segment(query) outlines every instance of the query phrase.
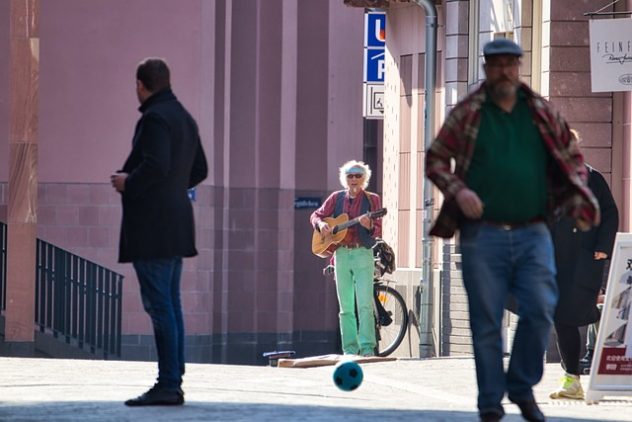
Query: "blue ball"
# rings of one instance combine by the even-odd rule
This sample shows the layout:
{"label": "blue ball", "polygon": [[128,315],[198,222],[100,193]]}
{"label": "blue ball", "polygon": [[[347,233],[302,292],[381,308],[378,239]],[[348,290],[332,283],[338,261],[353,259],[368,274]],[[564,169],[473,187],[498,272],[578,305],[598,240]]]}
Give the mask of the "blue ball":
{"label": "blue ball", "polygon": [[360,366],[356,362],[350,361],[345,361],[336,365],[333,375],[333,379],[336,386],[343,391],[352,391],[356,389],[361,385],[363,378],[363,372]]}

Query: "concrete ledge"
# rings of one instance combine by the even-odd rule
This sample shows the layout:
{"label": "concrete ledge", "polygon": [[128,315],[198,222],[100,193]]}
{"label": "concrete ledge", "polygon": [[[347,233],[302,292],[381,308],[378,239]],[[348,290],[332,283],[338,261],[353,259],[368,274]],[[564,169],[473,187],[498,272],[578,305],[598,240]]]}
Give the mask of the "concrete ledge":
{"label": "concrete ledge", "polygon": [[10,342],[0,341],[0,356],[15,357],[36,357],[35,342]]}
{"label": "concrete ledge", "polygon": [[[80,347],[74,339],[71,339],[70,342],[66,342],[63,337],[56,337],[50,333],[44,333],[37,331],[35,333],[35,345],[37,353],[41,356],[71,359],[107,359],[102,350],[95,350],[94,354],[91,350],[86,350]],[[110,357],[115,358],[115,356]]]}
{"label": "concrete ledge", "polygon": [[[338,330],[334,331],[297,331],[293,333],[244,333],[209,335],[187,335],[185,341],[185,353],[187,362],[198,363],[213,363],[255,365],[268,365],[268,359],[263,357],[263,353],[278,350],[292,350],[296,352],[296,357],[301,357],[336,353],[340,351],[340,342]],[[153,335],[123,335],[122,340],[122,359],[136,361],[155,361],[157,357]]]}

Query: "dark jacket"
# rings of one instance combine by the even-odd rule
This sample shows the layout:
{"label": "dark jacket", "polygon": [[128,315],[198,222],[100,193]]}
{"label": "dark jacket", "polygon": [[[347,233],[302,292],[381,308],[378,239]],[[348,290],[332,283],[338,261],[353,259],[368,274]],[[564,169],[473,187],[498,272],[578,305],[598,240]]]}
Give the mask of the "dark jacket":
{"label": "dark jacket", "polygon": [[596,300],[602,284],[606,260],[594,260],[594,252],[605,252],[610,259],[612,253],[614,241],[618,227],[618,211],[610,190],[602,175],[597,171],[589,167],[588,186],[597,199],[601,210],[601,223],[589,231],[583,232],[577,228],[572,219],[563,217],[554,224],[551,231],[555,247],[555,254],[557,270],[557,281],[560,292],[555,318],[556,322],[569,325],[580,326],[589,324],[599,319],[599,313],[596,307]]}
{"label": "dark jacket", "polygon": [[122,196],[123,212],[119,253],[119,262],[130,262],[136,260],[193,256],[197,254],[195,243],[193,209],[186,190],[196,185],[206,178],[208,172],[206,159],[200,140],[196,122],[176,98],[169,88],[150,96],[138,110],[143,114],[136,126],[131,152],[121,170],[128,174]]}

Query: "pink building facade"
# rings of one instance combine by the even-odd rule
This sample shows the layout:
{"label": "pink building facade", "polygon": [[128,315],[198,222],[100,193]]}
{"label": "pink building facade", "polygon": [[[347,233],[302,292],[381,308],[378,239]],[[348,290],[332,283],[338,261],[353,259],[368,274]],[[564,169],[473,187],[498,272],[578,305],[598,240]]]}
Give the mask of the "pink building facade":
{"label": "pink building facade", "polygon": [[[94,0],[40,1],[40,44],[37,236],[125,275],[123,305],[123,359],[152,359],[154,355],[150,322],[141,305],[136,279],[130,266],[116,263],[120,216],[120,200],[109,185],[109,174],[120,167],[129,149],[138,106],[133,87],[136,64],[147,56],[163,56],[171,64],[174,92],[197,119],[210,166],[210,177],[196,189],[195,207],[199,256],[186,261],[182,293],[185,310],[188,360],[202,362],[263,363],[262,351],[292,349],[303,355],[338,352],[337,304],[334,286],[320,275],[324,262],[310,253],[309,208],[294,208],[297,198],[323,198],[338,187],[337,166],[349,159],[365,159],[377,144],[375,184],[389,212],[384,221],[384,237],[396,249],[398,290],[406,297],[412,319],[407,339],[396,353],[400,356],[419,356],[419,284],[422,262],[423,168],[424,56],[424,10],[413,1],[393,0],[387,10],[385,119],[369,126],[362,116],[363,9],[345,7],[342,0]],[[521,78],[552,101],[583,135],[586,160],[607,176],[620,209],[622,231],[630,230],[630,93],[590,93],[587,12],[605,5],[586,0],[438,0],[437,80],[435,122],[438,128],[447,110],[483,79],[481,45],[496,36],[512,37],[525,49]],[[430,301],[421,306],[431,308],[428,334],[433,340],[434,355],[471,354],[465,297],[458,278],[455,241],[435,243]],[[0,60],[0,133],[9,132],[9,63]],[[9,147],[0,141],[0,197],[0,221],[6,218]],[[0,52],[8,52],[9,25],[0,25]],[[8,22],[9,2],[0,2],[0,22]],[[368,129],[380,139],[366,143]],[[508,335],[513,321],[508,317]]]}
{"label": "pink building facade", "polygon": [[[447,111],[484,79],[482,45],[495,38],[508,37],[519,43],[525,52],[522,59],[521,78],[553,103],[583,138],[582,149],[587,162],[604,174],[611,187],[621,215],[620,231],[630,231],[630,192],[629,176],[632,159],[630,152],[630,93],[591,93],[588,19],[583,13],[592,12],[610,3],[585,0],[446,0],[434,2],[438,15],[437,42],[437,78],[435,124],[437,131]],[[384,204],[391,212],[384,218],[385,238],[390,241],[397,239],[398,273],[399,287],[406,292],[408,302],[418,311],[420,278],[422,265],[423,167],[425,148],[423,134],[425,97],[424,77],[425,39],[426,31],[424,9],[415,0],[391,1],[387,11],[388,32],[387,41],[383,166],[390,170],[383,173]],[[430,356],[472,354],[466,297],[460,277],[457,239],[446,241],[435,240],[432,261],[432,279],[423,286],[429,293],[422,306],[431,322],[420,330],[433,346]],[[411,329],[411,347],[398,351],[414,357],[422,348],[416,331]],[[515,317],[506,313],[506,346],[509,351]],[[603,11],[631,11],[630,2],[621,2]],[[436,214],[442,197],[433,191]]]}
{"label": "pink building facade", "polygon": [[[210,166],[209,178],[196,189],[194,205],[199,256],[186,261],[182,288],[189,360],[202,362],[263,363],[261,352],[291,348],[302,354],[335,352],[337,348],[337,304],[334,285],[320,275],[324,262],[310,253],[311,229],[307,218],[313,209],[294,209],[297,197],[321,198],[338,187],[337,168],[345,160],[363,158],[362,82],[362,10],[345,7],[341,1],[257,0],[111,0],[103,1],[62,0],[40,2],[40,43],[38,191],[37,230],[38,237],[125,275],[123,302],[123,359],[152,359],[154,355],[150,322],[141,305],[137,282],[131,266],[116,263],[121,212],[119,198],[109,185],[109,173],[120,168],[130,148],[138,104],[134,91],[136,63],[148,56],[165,57],[171,66],[174,92],[197,120]],[[0,133],[8,133],[9,63],[0,61]],[[1,220],[5,220],[9,155],[6,141],[0,144],[0,172],[2,209]],[[0,50],[8,57],[8,25],[0,25]],[[0,2],[0,22],[8,22],[9,2]]]}

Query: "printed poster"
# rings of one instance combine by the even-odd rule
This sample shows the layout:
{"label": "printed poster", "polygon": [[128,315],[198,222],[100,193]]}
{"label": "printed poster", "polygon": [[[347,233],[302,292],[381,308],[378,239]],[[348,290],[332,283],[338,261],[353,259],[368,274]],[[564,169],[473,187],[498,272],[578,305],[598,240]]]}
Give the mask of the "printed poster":
{"label": "printed poster", "polygon": [[629,317],[632,303],[632,233],[617,233],[609,272],[604,305],[601,316],[595,352],[591,369],[588,390],[586,396],[586,401],[596,401],[607,395],[632,395],[632,321]]}

